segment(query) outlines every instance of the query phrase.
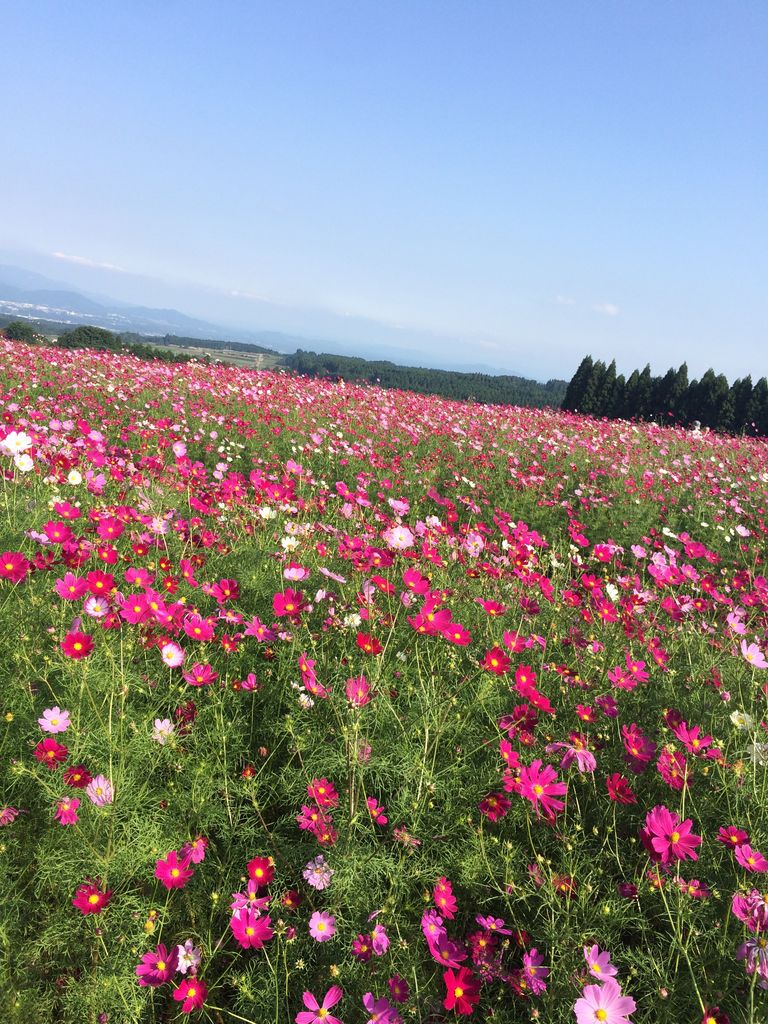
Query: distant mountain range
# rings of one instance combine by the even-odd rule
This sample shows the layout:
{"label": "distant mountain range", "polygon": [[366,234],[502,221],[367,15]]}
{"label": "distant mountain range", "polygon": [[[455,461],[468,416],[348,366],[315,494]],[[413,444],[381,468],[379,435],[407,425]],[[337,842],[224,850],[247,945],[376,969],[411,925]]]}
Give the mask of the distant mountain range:
{"label": "distant mountain range", "polygon": [[[218,339],[259,345],[287,355],[300,349],[374,360],[390,360],[400,365],[429,366],[438,361],[423,345],[429,336],[414,332],[409,345],[408,334],[360,319],[318,313],[315,325],[337,336],[332,340],[312,330],[309,321],[317,310],[305,313],[265,301],[230,299],[247,319],[288,329],[249,329],[241,323],[226,323],[232,308],[222,298],[213,313],[222,316],[221,322],[195,317],[173,308],[140,305],[103,294],[102,286],[122,291],[127,299],[132,295],[150,295],[159,299],[171,295],[193,307],[202,305],[201,295],[210,304],[216,294],[177,285],[164,286],[159,280],[72,264],[62,265],[60,260],[29,253],[29,261],[44,270],[64,271],[79,284],[25,268],[14,261],[24,255],[3,249],[0,253],[0,315],[39,320],[68,327],[86,323],[120,333],[135,333],[151,336],[171,334],[200,339]],[[460,372],[476,372],[494,375],[509,374],[509,369],[451,358],[451,348],[444,348],[439,367]],[[472,351],[471,341],[455,351]]]}
{"label": "distant mountain range", "polygon": [[[207,338],[224,333],[228,335],[243,333],[230,330],[225,331],[221,326],[188,316],[174,309],[161,309],[130,305],[104,297],[95,298],[67,289],[65,285],[21,268],[0,264],[0,313],[18,316],[27,319],[39,319],[69,325],[86,323],[118,332],[133,332],[153,335],[171,333],[179,333],[192,337]],[[284,351],[292,351],[291,341],[306,341],[277,334],[288,346]]]}

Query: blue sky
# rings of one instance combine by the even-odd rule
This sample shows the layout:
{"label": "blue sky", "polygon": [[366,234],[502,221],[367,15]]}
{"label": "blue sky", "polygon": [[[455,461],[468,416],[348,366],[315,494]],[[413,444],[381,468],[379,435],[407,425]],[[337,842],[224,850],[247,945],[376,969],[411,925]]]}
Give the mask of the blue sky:
{"label": "blue sky", "polygon": [[64,280],[100,263],[102,292],[158,304],[148,279],[168,285],[169,299],[186,312],[261,329],[287,325],[315,337],[382,338],[432,354],[433,364],[464,359],[541,377],[570,376],[584,354],[616,360],[623,371],[649,361],[657,372],[686,360],[695,374],[711,365],[730,376],[765,373],[768,215],[768,5],[762,2],[507,2],[414,0],[270,2],[187,0],[26,0],[0,10],[3,58],[0,246],[55,256]]}

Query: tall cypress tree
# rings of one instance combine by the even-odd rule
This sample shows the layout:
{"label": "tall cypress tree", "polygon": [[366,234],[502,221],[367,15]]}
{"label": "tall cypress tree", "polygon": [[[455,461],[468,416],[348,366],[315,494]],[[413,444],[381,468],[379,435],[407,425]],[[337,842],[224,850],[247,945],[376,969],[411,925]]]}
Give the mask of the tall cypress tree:
{"label": "tall cypress tree", "polygon": [[583,359],[569,383],[561,406],[564,410],[571,411],[581,410],[582,398],[592,378],[594,371],[594,363],[592,358],[589,354]]}
{"label": "tall cypress tree", "polygon": [[731,394],[733,401],[733,413],[731,429],[737,433],[742,433],[748,423],[747,417],[753,393],[751,374],[735,381],[731,388]]}

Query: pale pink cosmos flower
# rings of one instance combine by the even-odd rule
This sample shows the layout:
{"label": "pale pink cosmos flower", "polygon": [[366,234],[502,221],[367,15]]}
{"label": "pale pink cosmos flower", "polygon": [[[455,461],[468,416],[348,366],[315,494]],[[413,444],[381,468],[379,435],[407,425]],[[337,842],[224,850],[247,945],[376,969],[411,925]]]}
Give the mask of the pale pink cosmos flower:
{"label": "pale pink cosmos flower", "polygon": [[414,542],[414,535],[408,527],[401,525],[391,527],[391,528],[383,532],[382,536],[389,547],[395,550],[406,550],[412,546]]}
{"label": "pale pink cosmos flower", "polygon": [[184,651],[179,645],[173,642],[169,642],[161,647],[161,656],[164,663],[171,668],[179,667],[184,662]]}
{"label": "pale pink cosmos flower", "polygon": [[755,643],[747,644],[746,640],[742,640],[740,647],[742,656],[751,664],[753,668],[760,669],[768,668],[768,662],[759,646]]}
{"label": "pale pink cosmos flower", "polygon": [[86,788],[86,793],[91,801],[95,806],[102,807],[113,803],[114,795],[112,784],[104,775],[97,775]]}
{"label": "pale pink cosmos flower", "polygon": [[635,1011],[637,1003],[630,997],[622,995],[620,985],[612,978],[608,978],[603,985],[589,985],[584,988],[581,998],[577,1000],[573,1008],[576,1016],[577,1024],[630,1024],[627,1016]]}
{"label": "pale pink cosmos flower", "polygon": [[53,734],[64,732],[69,728],[70,722],[70,715],[69,711],[60,709],[58,705],[44,710],[42,717],[38,719],[38,723],[43,731]]}

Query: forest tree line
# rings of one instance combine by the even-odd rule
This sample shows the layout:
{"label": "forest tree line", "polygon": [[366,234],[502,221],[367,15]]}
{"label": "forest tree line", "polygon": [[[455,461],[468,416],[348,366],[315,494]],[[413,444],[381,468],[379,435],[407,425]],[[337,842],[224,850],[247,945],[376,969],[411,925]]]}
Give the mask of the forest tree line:
{"label": "forest tree line", "polygon": [[768,381],[763,376],[753,385],[750,375],[736,380],[730,386],[726,377],[709,368],[700,379],[689,380],[687,364],[683,363],[677,370],[670,368],[664,376],[652,376],[649,364],[641,371],[635,370],[627,377],[617,374],[615,360],[607,366],[603,361],[587,356],[582,361],[566,389],[562,409],[600,417],[653,420],[662,424],[673,423],[691,427],[697,422],[702,426],[728,433],[768,436]]}
{"label": "forest tree line", "polygon": [[519,376],[471,373],[404,366],[387,361],[312,352],[299,349],[296,353],[284,357],[285,366],[294,372],[313,377],[325,377],[353,382],[374,383],[386,388],[402,389],[424,394],[434,394],[450,399],[464,401],[470,400],[488,404],[506,404],[537,408],[559,407],[565,393],[566,381],[553,379],[544,384]]}

